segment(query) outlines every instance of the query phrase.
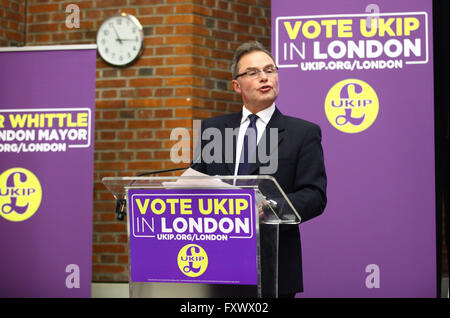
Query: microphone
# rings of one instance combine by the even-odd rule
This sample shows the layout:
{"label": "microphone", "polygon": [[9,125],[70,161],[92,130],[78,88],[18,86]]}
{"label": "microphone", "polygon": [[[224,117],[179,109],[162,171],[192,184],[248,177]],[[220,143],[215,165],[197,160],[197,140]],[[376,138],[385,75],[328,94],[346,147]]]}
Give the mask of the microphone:
{"label": "microphone", "polygon": [[189,165],[189,166],[181,168],[177,168],[164,170],[160,170],[149,172],[147,172],[137,175],[139,177],[149,175],[163,173],[177,171],[183,170],[187,169],[191,167],[191,165]]}
{"label": "microphone", "polygon": [[[125,215],[126,215],[125,209],[126,205],[126,199],[124,198],[118,198],[116,201],[116,206],[115,211],[117,220],[123,220]],[[146,176],[156,174],[170,172],[184,170],[190,168],[192,164],[186,167],[162,170],[158,170],[149,172],[142,173],[136,176],[139,177]],[[129,185],[133,185],[134,181]]]}

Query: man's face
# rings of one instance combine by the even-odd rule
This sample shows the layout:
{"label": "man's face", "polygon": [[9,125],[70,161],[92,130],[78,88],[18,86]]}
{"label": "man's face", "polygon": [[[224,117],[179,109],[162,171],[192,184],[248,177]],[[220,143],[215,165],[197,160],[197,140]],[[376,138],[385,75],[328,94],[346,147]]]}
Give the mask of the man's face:
{"label": "man's face", "polygon": [[[234,90],[238,93],[242,95],[244,105],[251,111],[255,113],[264,109],[272,105],[278,95],[279,91],[278,76],[276,72],[269,75],[264,72],[260,72],[256,78],[250,78],[247,75],[241,76],[232,82]],[[271,67],[275,67],[274,62],[270,56],[261,51],[255,51],[242,56],[238,64],[238,75],[252,70],[266,70]]]}

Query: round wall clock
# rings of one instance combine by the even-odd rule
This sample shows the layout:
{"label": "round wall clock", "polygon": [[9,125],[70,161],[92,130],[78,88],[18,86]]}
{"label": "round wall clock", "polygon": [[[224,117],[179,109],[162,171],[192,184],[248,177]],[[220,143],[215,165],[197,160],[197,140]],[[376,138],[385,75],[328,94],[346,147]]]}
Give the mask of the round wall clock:
{"label": "round wall clock", "polygon": [[97,33],[97,46],[98,52],[102,59],[108,63],[117,66],[124,66],[133,63],[140,55],[143,49],[143,44],[144,38],[142,25],[140,23],[134,16],[124,13],[119,13],[121,14],[114,15],[105,20],[101,25]]}

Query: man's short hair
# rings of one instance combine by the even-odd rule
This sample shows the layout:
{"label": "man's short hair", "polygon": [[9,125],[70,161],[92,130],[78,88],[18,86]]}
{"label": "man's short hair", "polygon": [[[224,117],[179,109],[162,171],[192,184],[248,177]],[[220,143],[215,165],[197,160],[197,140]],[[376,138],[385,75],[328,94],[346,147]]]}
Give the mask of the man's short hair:
{"label": "man's short hair", "polygon": [[265,53],[271,57],[274,62],[274,64],[276,64],[275,60],[270,51],[267,50],[260,42],[256,41],[250,41],[241,45],[236,49],[232,62],[231,70],[232,72],[232,77],[234,80],[236,76],[238,71],[238,64],[241,58],[245,55],[252,52],[257,51],[261,51]]}

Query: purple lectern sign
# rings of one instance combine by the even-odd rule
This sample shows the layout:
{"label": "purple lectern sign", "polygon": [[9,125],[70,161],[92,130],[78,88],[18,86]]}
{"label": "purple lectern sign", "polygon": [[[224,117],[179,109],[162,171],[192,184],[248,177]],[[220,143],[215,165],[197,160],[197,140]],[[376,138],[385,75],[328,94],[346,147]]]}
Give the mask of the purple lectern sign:
{"label": "purple lectern sign", "polygon": [[237,189],[227,190],[198,190],[172,189],[164,190],[142,189],[132,189],[128,191],[129,218],[131,282],[197,283],[218,284],[257,285],[257,255],[256,222],[254,212],[255,202],[254,191]]}

